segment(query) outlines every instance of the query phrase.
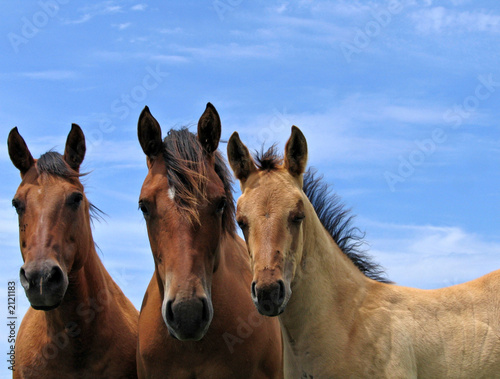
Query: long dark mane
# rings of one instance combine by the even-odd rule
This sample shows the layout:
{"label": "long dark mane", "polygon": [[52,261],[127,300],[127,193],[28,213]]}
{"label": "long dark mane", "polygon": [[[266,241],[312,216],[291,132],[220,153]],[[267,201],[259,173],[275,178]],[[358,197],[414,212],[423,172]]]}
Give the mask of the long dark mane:
{"label": "long dark mane", "polygon": [[[351,214],[350,210],[345,208],[338,195],[333,194],[328,184],[324,182],[322,176],[317,176],[316,170],[310,168],[304,175],[303,190],[313,206],[322,224],[342,251],[364,275],[379,282],[390,283],[392,282],[386,278],[383,268],[379,265],[373,262],[371,258],[363,248],[366,244],[364,240],[365,234],[361,232],[359,228],[352,226],[352,221],[355,216]],[[272,171],[278,169],[283,163],[283,159],[277,152],[276,145],[272,145],[267,151],[256,152],[255,159],[257,165],[260,170]]]}
{"label": "long dark mane", "polygon": [[[178,130],[170,130],[164,140],[164,149],[163,154],[167,168],[167,175],[169,186],[175,189],[175,197],[178,207],[194,223],[200,223],[198,208],[200,202],[207,199],[207,184],[209,179],[207,175],[208,163],[203,149],[196,136],[185,127]],[[235,215],[235,207],[232,189],[232,179],[224,159],[219,151],[214,152],[215,160],[215,171],[223,183],[227,202],[223,215],[222,223],[224,230],[232,235],[236,232],[234,219]]]}
{"label": "long dark mane", "polygon": [[383,268],[372,260],[371,256],[363,248],[366,244],[364,240],[365,234],[358,228],[352,226],[352,221],[354,217],[341,201],[340,197],[332,192],[328,184],[324,182],[322,176],[317,176],[317,172],[313,169],[309,169],[304,175],[303,191],[311,202],[322,224],[342,251],[346,254],[360,271],[369,278],[386,283],[392,283],[386,277]]}

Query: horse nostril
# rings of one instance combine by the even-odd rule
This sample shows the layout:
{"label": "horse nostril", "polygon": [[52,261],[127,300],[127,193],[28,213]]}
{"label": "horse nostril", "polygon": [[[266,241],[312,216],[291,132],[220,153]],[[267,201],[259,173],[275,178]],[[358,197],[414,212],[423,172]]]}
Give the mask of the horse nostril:
{"label": "horse nostril", "polygon": [[21,284],[26,290],[29,289],[29,281],[26,276],[26,273],[23,267],[21,267],[19,275],[20,275],[20,280]]}
{"label": "horse nostril", "polygon": [[46,281],[47,279],[47,283],[54,283],[56,284],[62,281],[63,281],[63,273],[60,267],[56,266],[54,266],[51,270],[47,276]]}
{"label": "horse nostril", "polygon": [[251,293],[253,298],[256,298],[257,297],[256,290],[256,283],[254,280],[251,285]]}
{"label": "horse nostril", "polygon": [[206,322],[210,320],[210,312],[208,302],[206,298],[201,298],[203,310],[202,308],[202,321]]}
{"label": "horse nostril", "polygon": [[173,301],[172,300],[168,300],[167,302],[166,309],[166,314],[167,322],[172,323],[174,320],[174,316],[172,308]]}
{"label": "horse nostril", "polygon": [[285,297],[285,288],[283,280],[278,280],[278,303],[282,303],[284,301]]}

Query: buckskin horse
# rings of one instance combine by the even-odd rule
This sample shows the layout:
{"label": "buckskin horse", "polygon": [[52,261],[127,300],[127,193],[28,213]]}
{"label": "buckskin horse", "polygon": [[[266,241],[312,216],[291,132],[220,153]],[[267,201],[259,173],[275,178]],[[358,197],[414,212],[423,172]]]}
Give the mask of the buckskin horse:
{"label": "buckskin horse", "polygon": [[285,378],[500,378],[500,270],[491,273],[472,281],[438,290],[422,290],[389,284],[377,265],[358,249],[359,237],[350,225],[350,218],[339,203],[330,199],[322,182],[310,174],[304,176],[307,160],[307,142],[301,131],[295,125],[285,147],[284,159],[273,148],[253,159],[236,132],[231,137],[228,144],[228,160],[241,185],[242,194],[238,201],[236,218],[244,234],[253,263],[253,279],[251,294],[260,313],[270,316],[279,316],[284,342]]}
{"label": "buckskin horse", "polygon": [[21,252],[24,262],[20,270],[20,281],[31,305],[21,323],[15,348],[16,360],[13,378],[136,378],[136,356],[138,312],[109,275],[96,252],[91,230],[91,212],[96,209],[86,198],[80,176],[79,169],[86,151],[84,134],[78,125],[73,124],[66,143],[64,155],[51,151],[44,154],[37,160],[33,158],[24,140],[15,128],[11,130],[8,139],[8,152],[13,163],[20,171],[22,180],[12,202],[18,214]]}
{"label": "buckskin horse", "polygon": [[138,137],[142,148],[147,157],[148,172],[143,184],[139,200],[139,207],[145,217],[155,268],[142,305],[139,322],[138,363],[139,377],[158,378],[282,378],[282,347],[279,323],[274,319],[262,316],[256,311],[249,293],[252,276],[249,258],[244,242],[235,232],[234,211],[235,207],[232,192],[231,176],[222,156],[217,150],[221,133],[220,118],[215,108],[209,103],[199,121],[197,137],[186,129],[171,130],[162,142],[160,126],[147,107],[141,112],[138,124]]}

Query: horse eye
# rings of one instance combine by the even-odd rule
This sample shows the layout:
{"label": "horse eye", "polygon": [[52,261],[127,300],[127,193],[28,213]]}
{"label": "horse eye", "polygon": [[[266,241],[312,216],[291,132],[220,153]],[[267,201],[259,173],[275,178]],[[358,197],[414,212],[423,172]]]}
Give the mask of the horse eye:
{"label": "horse eye", "polygon": [[140,201],[139,202],[139,208],[145,217],[149,215],[149,211],[147,205],[142,200]]}
{"label": "horse eye", "polygon": [[295,215],[292,219],[292,220],[294,223],[299,224],[304,220],[305,216],[304,214],[297,214],[299,215]]}
{"label": "horse eye", "polygon": [[81,203],[83,199],[83,194],[79,192],[73,192],[67,199],[67,205],[68,205],[76,209],[77,208],[78,208]]}
{"label": "horse eye", "polygon": [[227,205],[227,200],[224,198],[220,200],[217,206],[216,213],[218,214],[222,214],[224,211]]}
{"label": "horse eye", "polygon": [[241,230],[243,230],[247,229],[248,225],[244,220],[237,220],[237,223]]}
{"label": "horse eye", "polygon": [[15,209],[18,215],[22,215],[21,214],[24,210],[24,208],[23,203],[18,199],[16,198],[12,200],[12,205]]}

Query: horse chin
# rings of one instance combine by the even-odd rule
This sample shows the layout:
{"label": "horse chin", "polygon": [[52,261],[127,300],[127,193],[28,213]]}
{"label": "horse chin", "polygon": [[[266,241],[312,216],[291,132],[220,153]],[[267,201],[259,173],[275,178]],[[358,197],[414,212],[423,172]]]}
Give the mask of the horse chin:
{"label": "horse chin", "polygon": [[262,302],[254,301],[254,303],[259,313],[265,316],[271,317],[275,317],[280,315],[285,311],[287,303],[285,301],[281,306],[277,307],[268,303],[270,302]]}
{"label": "horse chin", "polygon": [[31,306],[34,310],[49,311],[55,309],[59,307],[63,301],[66,292],[66,288],[64,288],[64,291],[61,291],[62,293],[49,294],[41,296],[37,294],[29,293],[26,290],[26,295]]}
{"label": "horse chin", "polygon": [[208,326],[199,332],[195,333],[190,332],[188,333],[177,331],[172,330],[171,328],[167,326],[170,336],[177,340],[182,341],[198,341],[202,340],[208,330]]}
{"label": "horse chin", "polygon": [[53,304],[55,305],[37,305],[31,304],[31,307],[36,310],[46,311],[50,311],[59,307],[62,301],[58,301],[60,302]]}

